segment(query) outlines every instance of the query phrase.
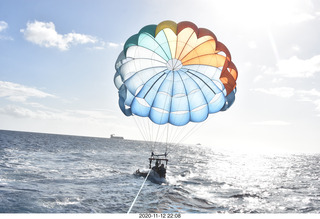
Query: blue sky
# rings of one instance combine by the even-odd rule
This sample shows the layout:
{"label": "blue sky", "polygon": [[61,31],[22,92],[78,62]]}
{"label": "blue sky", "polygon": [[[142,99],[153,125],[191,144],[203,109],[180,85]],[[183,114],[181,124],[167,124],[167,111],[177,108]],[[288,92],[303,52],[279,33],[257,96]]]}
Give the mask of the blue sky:
{"label": "blue sky", "polygon": [[144,26],[150,24],[157,24],[164,20],[171,20],[178,22],[186,20],[213,31],[219,40],[228,47],[239,73],[236,102],[228,111],[212,115],[185,143],[196,143],[240,151],[320,152],[320,137],[318,133],[320,129],[320,42],[320,3],[315,0],[273,0],[263,1],[245,0],[207,1],[203,0],[191,1],[124,1],[71,0],[66,1],[54,0],[39,1],[0,0],[0,129],[108,137],[112,132],[133,139],[142,139],[134,120],[123,115],[118,107],[118,99],[117,90],[113,84],[114,64],[127,38],[136,33]]}

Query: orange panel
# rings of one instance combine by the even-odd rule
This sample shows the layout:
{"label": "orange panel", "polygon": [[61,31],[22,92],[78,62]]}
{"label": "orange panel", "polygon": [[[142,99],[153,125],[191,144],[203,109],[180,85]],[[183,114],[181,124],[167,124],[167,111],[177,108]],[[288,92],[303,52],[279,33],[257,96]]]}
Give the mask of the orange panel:
{"label": "orange panel", "polygon": [[184,65],[191,65],[196,64],[205,65],[209,65],[215,67],[220,67],[224,66],[226,59],[225,57],[217,54],[205,54],[207,55],[197,56],[191,59],[181,63]]}
{"label": "orange panel", "polygon": [[193,29],[189,28],[184,28],[186,29],[181,30],[177,37],[177,46],[175,56],[176,59],[179,59],[179,57],[182,51],[183,51],[189,40],[192,35],[196,35]]}
{"label": "orange panel", "polygon": [[182,63],[183,63],[189,60],[196,58],[197,56],[201,56],[209,54],[213,54],[216,53],[216,45],[214,40],[212,39],[213,40],[209,40],[201,44],[195,48],[182,58],[180,56]]}
{"label": "orange panel", "polygon": [[182,59],[193,50],[193,49],[207,41],[214,39],[210,36],[204,36],[200,38],[197,38],[197,37],[194,33],[190,38],[186,46],[185,46],[178,59]]}

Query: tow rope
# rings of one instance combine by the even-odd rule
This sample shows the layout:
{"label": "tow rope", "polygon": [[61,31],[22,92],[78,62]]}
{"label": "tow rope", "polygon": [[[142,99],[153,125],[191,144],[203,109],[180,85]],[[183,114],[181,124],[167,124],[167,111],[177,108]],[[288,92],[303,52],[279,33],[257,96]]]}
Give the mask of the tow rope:
{"label": "tow rope", "polygon": [[143,182],[143,183],[135,198],[132,203],[131,206],[128,211],[127,214],[129,214],[137,199],[146,181],[151,171],[151,169],[150,169],[144,181]]}

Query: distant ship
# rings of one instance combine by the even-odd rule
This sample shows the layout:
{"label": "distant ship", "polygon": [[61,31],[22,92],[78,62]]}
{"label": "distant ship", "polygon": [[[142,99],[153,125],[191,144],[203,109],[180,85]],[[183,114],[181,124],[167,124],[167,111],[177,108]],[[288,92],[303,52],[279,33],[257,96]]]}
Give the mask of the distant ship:
{"label": "distant ship", "polygon": [[124,139],[124,137],[120,136],[115,136],[115,134],[111,134],[110,137],[110,139]]}

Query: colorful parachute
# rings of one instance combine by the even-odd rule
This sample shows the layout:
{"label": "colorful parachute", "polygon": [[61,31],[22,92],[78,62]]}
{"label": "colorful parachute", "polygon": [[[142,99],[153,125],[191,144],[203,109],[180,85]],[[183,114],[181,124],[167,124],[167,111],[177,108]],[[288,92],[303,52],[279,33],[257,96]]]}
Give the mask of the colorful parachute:
{"label": "colorful parachute", "polygon": [[207,119],[208,115],[214,113],[228,109],[235,100],[237,72],[236,66],[232,63],[230,54],[226,46],[219,42],[214,34],[210,31],[203,28],[199,28],[194,24],[190,22],[181,22],[177,24],[172,21],[164,21],[157,25],[152,25],[146,26],[140,30],[138,34],[131,36],[126,42],[123,49],[118,58],[115,65],[116,71],[114,78],[114,82],[119,91],[119,105],[123,113],[128,116],[135,115],[142,117],[149,117],[155,124],[164,124],[169,123],[176,126],[182,126],[190,122],[201,122]]}

